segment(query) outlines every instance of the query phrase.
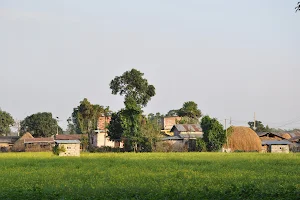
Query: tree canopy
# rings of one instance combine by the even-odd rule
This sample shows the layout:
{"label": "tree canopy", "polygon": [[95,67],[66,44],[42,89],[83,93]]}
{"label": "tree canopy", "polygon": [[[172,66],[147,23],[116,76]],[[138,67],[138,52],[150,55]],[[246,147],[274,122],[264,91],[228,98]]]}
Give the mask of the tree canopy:
{"label": "tree canopy", "polygon": [[147,79],[143,78],[144,74],[139,71],[135,69],[132,69],[132,70],[124,72],[122,76],[116,76],[110,83],[110,89],[112,90],[112,94],[116,95],[117,94],[121,95],[121,96],[125,95],[125,101],[129,98],[133,98],[136,103],[137,104],[142,106],[145,107],[149,101],[155,94],[155,88],[153,85],[149,85]]}
{"label": "tree canopy", "polygon": [[11,115],[7,112],[3,111],[0,109],[0,134],[5,134],[6,136],[9,132],[10,134],[10,127],[14,125],[14,120]]}
{"label": "tree canopy", "polygon": [[57,127],[59,133],[62,134],[62,129],[58,126],[57,121],[57,120],[52,117],[52,113],[46,112],[40,112],[26,117],[22,122],[21,120],[21,134],[23,134],[27,132],[29,132],[35,137],[49,137],[56,134],[57,132]]}
{"label": "tree canopy", "polygon": [[299,11],[300,11],[300,2],[298,2],[296,7],[295,8],[296,12]]}
{"label": "tree canopy", "polygon": [[267,132],[271,130],[267,124],[267,126],[263,126],[265,125],[260,121],[255,121],[256,123],[255,122],[256,129],[254,129],[254,123],[253,121],[249,121],[248,124],[250,128],[256,132]]}
{"label": "tree canopy", "polygon": [[198,106],[195,102],[191,101],[188,101],[183,104],[182,109],[181,107],[178,111],[178,116],[183,117],[187,117],[192,119],[196,119],[198,120],[201,116],[201,112],[199,108],[198,110]]}
{"label": "tree canopy", "polygon": [[[79,106],[73,109],[72,118],[73,119],[68,121],[68,127],[70,130],[74,130],[75,128],[75,132],[79,134],[88,133],[92,130],[97,128],[97,124],[99,116],[108,116],[112,113],[111,112],[108,107],[101,106],[97,104],[91,104],[86,97],[81,101]],[[71,124],[71,120],[73,123],[74,124]]]}
{"label": "tree canopy", "polygon": [[[149,85],[147,79],[143,78],[144,74],[139,71],[133,68],[132,70],[124,72],[122,76],[116,76],[110,83],[110,89],[112,90],[112,94],[117,95],[125,96],[124,100],[125,108],[118,113],[114,115],[115,119],[110,123],[109,128],[109,135],[116,136],[120,134],[122,138],[126,138],[126,143],[124,143],[129,145],[129,149],[137,150],[138,146],[141,147],[143,140],[143,136],[141,130],[141,125],[143,117],[142,115],[143,111],[142,108],[145,107],[150,100],[155,94],[155,88],[153,85]],[[114,131],[122,131],[121,134]]]}
{"label": "tree canopy", "polygon": [[201,121],[201,126],[204,134],[203,135],[203,139],[205,142],[207,146],[207,150],[210,151],[217,151],[221,149],[223,145],[226,141],[226,134],[223,128],[222,124],[220,124],[216,118],[211,118],[207,115],[208,116],[204,116]]}

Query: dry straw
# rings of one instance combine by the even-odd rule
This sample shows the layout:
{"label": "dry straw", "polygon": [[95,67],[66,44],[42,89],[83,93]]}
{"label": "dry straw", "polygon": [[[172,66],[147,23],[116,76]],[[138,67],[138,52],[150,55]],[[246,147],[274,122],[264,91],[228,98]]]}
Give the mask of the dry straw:
{"label": "dry straw", "polygon": [[261,141],[257,134],[251,129],[247,127],[235,126],[231,126],[228,130],[228,141],[229,147],[231,150],[232,151],[240,150],[241,151],[261,151]]}

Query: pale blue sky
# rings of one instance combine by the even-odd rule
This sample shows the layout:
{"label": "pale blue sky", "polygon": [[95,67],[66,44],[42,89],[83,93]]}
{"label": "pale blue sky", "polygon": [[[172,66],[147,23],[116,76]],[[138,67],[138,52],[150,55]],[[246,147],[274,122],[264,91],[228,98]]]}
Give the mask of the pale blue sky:
{"label": "pale blue sky", "polygon": [[114,77],[132,68],[136,68],[143,72],[150,83],[156,87],[157,94],[150,102],[144,111],[166,113],[169,109],[180,108],[183,102],[191,100],[196,102],[203,113],[222,119],[231,117],[234,125],[245,125],[246,121],[252,120],[255,111],[257,118],[272,127],[290,128],[295,127],[300,128],[300,86],[298,79],[300,72],[299,56],[300,52],[300,14],[294,11],[297,1],[267,0],[232,1],[228,0],[210,1],[191,0],[187,1],[172,0],[160,1],[156,0],[146,1],[137,0],[133,1],[77,1],[73,0],[27,1],[0,0],[0,108],[9,112],[16,118],[21,119],[33,113],[46,111],[60,117],[62,126],[66,128],[66,120],[82,99],[86,97],[94,104],[109,105],[114,112],[123,107],[123,98],[110,94],[109,83]]}

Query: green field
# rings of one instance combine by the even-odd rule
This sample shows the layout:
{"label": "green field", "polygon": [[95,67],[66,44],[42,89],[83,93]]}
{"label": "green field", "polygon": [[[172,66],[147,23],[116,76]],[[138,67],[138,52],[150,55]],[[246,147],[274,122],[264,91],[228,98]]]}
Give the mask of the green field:
{"label": "green field", "polygon": [[0,158],[0,199],[121,199],[300,199],[300,154],[269,154],[247,153],[151,153],[83,153],[80,158],[54,156],[50,153],[1,153]]}

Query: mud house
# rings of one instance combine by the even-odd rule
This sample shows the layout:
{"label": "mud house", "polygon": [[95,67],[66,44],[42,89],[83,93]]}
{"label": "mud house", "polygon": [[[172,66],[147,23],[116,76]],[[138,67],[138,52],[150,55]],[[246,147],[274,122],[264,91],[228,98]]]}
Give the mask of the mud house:
{"label": "mud house", "polygon": [[203,133],[201,128],[199,124],[176,124],[175,126],[174,124],[170,131],[173,133],[173,136],[166,137],[162,138],[163,144],[163,146],[169,149],[165,151],[195,151],[196,147],[196,140],[197,138],[201,138],[203,137]]}
{"label": "mud house", "polygon": [[52,151],[52,147],[54,146],[54,139],[51,137],[47,137],[49,138],[30,138],[24,139],[25,151],[28,152],[37,152],[48,151]]}
{"label": "mud house", "polygon": [[55,140],[55,144],[57,147],[65,150],[64,152],[60,152],[59,155],[60,156],[80,156],[80,141],[78,140]]}
{"label": "mud house", "polygon": [[18,136],[0,136],[0,151],[6,151],[10,150],[10,149],[14,144],[20,137]]}

